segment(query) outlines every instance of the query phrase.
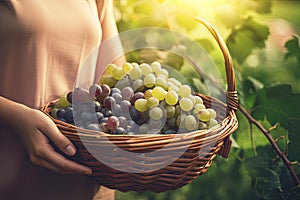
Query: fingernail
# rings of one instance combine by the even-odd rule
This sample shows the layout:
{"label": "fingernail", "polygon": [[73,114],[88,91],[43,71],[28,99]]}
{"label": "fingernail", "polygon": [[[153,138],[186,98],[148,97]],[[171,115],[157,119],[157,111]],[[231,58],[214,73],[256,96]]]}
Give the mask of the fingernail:
{"label": "fingernail", "polygon": [[67,154],[71,156],[73,156],[76,152],[76,151],[72,145],[68,145],[66,149]]}
{"label": "fingernail", "polygon": [[90,170],[86,171],[85,172],[86,175],[91,175],[92,173],[92,171]]}

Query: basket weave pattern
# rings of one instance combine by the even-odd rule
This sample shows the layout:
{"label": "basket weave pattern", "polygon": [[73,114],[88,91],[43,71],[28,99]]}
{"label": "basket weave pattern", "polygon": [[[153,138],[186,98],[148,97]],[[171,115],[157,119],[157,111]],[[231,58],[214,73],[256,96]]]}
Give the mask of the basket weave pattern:
{"label": "basket weave pattern", "polygon": [[[137,137],[130,135],[113,135],[79,128],[70,124],[52,118],[49,114],[56,101],[50,102],[44,105],[41,110],[53,120],[61,132],[73,142],[77,149],[77,154],[71,159],[88,166],[92,168],[94,177],[98,183],[107,187],[125,192],[128,191],[145,191],[162,192],[179,188],[189,183],[201,174],[208,170],[217,154],[227,157],[229,152],[231,142],[229,136],[237,129],[238,123],[235,112],[238,106],[238,102],[232,63],[227,47],[215,28],[198,17],[197,20],[207,28],[217,41],[224,56],[225,62],[227,81],[227,104],[213,98],[201,94],[197,94],[202,98],[206,107],[213,107],[217,113],[219,125],[207,130],[200,130],[188,133],[163,135],[145,135]],[[125,169],[136,168],[133,170],[138,170],[149,169],[148,171],[139,173],[132,173],[118,170],[102,163],[93,156],[100,154],[114,166],[120,167]],[[110,143],[112,143],[121,149],[129,152],[133,152],[143,158],[143,162],[128,159],[128,158],[120,155],[116,149],[112,148]],[[150,169],[155,168],[167,160],[172,160],[178,152],[183,152],[180,156],[170,164],[158,169],[151,171]],[[146,153],[164,148],[160,155],[152,156]],[[85,148],[84,144],[89,144],[89,151]],[[106,137],[109,140],[103,140],[102,137]]]}

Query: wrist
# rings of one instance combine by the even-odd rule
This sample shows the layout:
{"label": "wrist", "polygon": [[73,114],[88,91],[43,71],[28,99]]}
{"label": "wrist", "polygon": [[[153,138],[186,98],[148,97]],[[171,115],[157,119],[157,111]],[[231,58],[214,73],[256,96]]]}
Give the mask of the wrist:
{"label": "wrist", "polygon": [[30,118],[30,112],[34,109],[32,109],[27,106],[20,103],[15,102],[0,96],[0,114],[1,112],[0,119],[0,123],[13,128],[17,128],[19,127],[21,122],[25,120],[23,119]]}

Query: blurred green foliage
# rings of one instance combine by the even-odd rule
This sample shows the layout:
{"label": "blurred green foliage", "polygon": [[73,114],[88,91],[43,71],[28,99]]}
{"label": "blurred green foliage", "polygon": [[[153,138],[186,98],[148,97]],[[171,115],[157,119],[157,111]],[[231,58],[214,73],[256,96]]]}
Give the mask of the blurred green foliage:
{"label": "blurred green foliage", "polygon": [[[222,55],[216,43],[204,28],[195,22],[193,17],[198,16],[207,20],[218,29],[226,42],[234,62],[235,71],[240,103],[266,128],[274,127],[269,131],[273,138],[278,138],[277,144],[282,151],[286,153],[291,161],[296,161],[293,166],[300,179],[300,169],[299,165],[300,159],[300,105],[300,52],[299,37],[300,27],[299,14],[300,1],[246,0],[216,0],[212,1],[198,0],[114,0],[117,23],[120,32],[132,29],[146,27],[157,27],[169,29],[187,35],[203,47],[216,64],[223,78],[220,83],[225,89],[225,78],[223,59]],[[135,192],[117,192],[116,199],[121,200],[133,199],[138,200],[208,200],[273,199],[300,199],[300,187],[295,187],[285,165],[275,154],[268,141],[258,129],[252,126],[242,114],[238,111],[239,127],[232,137],[236,143],[232,149],[228,159],[217,157],[209,171],[200,176],[191,183],[177,190],[157,194],[150,192],[139,193]],[[144,49],[127,53],[127,59],[132,62],[149,62],[156,60],[173,67],[187,77],[189,82],[200,92],[206,93],[203,77],[196,73],[190,63],[170,51],[176,47],[169,45],[162,50]],[[173,37],[158,35],[144,42],[159,43],[169,40],[168,44],[172,43]]]}

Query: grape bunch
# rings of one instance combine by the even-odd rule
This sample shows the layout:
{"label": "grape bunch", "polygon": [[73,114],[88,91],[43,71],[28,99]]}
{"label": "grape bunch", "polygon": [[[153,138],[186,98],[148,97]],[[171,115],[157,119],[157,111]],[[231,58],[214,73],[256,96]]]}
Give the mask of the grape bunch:
{"label": "grape bunch", "polygon": [[83,128],[97,131],[101,131],[112,134],[171,134],[188,132],[210,128],[218,124],[215,110],[211,108],[206,108],[201,97],[193,94],[190,86],[182,83],[176,79],[169,76],[168,70],[164,69],[159,62],[154,62],[150,64],[144,63],[140,64],[127,62],[121,67],[111,64],[107,65],[105,72],[101,77],[98,84],[91,85],[88,89],[80,88],[76,88],[68,93],[61,96],[59,100],[51,111],[52,116],[57,119]]}

